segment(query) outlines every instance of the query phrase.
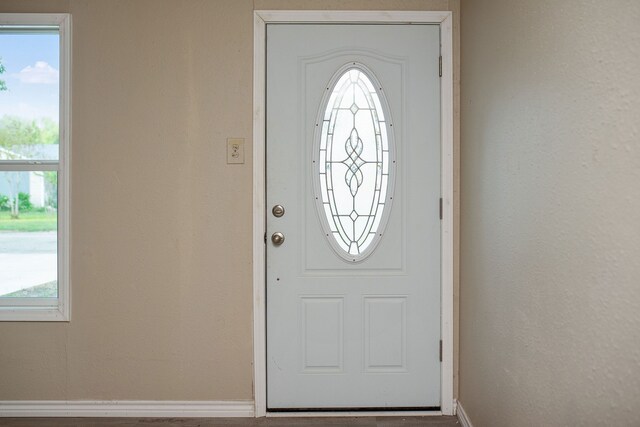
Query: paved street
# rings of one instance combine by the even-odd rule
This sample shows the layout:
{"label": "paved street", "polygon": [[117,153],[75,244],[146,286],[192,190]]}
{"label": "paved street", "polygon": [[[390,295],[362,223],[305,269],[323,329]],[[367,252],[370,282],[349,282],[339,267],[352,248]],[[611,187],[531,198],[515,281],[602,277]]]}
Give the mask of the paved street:
{"label": "paved street", "polygon": [[16,291],[56,280],[57,276],[57,239],[56,232],[4,232],[0,233],[0,296]]}

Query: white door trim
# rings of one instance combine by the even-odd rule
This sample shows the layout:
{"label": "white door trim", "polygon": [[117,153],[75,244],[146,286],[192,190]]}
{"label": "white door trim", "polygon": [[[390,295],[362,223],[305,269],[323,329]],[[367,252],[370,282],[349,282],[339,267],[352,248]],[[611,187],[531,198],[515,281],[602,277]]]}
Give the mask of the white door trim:
{"label": "white door trim", "polygon": [[254,358],[254,389],[255,417],[267,416],[266,401],[266,301],[265,297],[266,265],[265,261],[266,249],[264,241],[265,231],[265,195],[266,177],[265,173],[266,39],[266,23],[273,23],[428,23],[441,24],[442,77],[441,82],[441,175],[443,206],[443,215],[441,227],[442,240],[441,305],[442,309],[441,334],[443,343],[441,373],[441,414],[454,416],[455,406],[453,395],[453,56],[452,11],[330,11],[255,10],[254,15],[253,158],[253,332]]}

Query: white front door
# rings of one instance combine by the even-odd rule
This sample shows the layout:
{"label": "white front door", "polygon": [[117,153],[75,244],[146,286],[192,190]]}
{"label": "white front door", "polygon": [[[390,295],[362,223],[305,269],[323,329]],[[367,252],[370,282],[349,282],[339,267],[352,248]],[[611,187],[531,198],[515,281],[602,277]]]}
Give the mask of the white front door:
{"label": "white front door", "polygon": [[440,38],[439,25],[267,24],[266,194],[267,206],[267,406],[269,410],[314,409],[423,409],[440,407],[440,273],[440,82],[439,73]]}

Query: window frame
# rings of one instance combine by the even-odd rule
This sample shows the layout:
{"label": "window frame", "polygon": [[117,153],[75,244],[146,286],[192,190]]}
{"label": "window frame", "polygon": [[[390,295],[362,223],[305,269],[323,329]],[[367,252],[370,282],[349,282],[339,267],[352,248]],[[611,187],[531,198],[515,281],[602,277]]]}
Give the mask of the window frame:
{"label": "window frame", "polygon": [[19,13],[0,13],[0,29],[6,26],[44,27],[48,26],[57,27],[59,32],[60,77],[59,88],[59,157],[57,161],[10,160],[0,161],[0,172],[9,171],[56,171],[58,183],[57,240],[58,298],[0,298],[0,321],[70,321],[71,290],[69,262],[70,256],[70,173],[71,149],[71,14]]}

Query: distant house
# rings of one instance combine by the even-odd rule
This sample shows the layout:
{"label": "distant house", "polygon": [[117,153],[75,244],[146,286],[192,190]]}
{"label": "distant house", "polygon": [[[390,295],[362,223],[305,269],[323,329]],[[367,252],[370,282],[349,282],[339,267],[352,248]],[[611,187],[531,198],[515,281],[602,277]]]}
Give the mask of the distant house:
{"label": "distant house", "polygon": [[[25,193],[30,195],[30,201],[34,207],[44,207],[47,201],[46,192],[46,183],[44,173],[40,171],[35,172],[2,172],[0,175],[0,195],[10,197],[15,194],[20,193]],[[0,160],[16,160],[21,159],[34,158],[33,152],[38,154],[34,157],[48,159],[57,157],[58,145],[35,145],[29,147],[29,156],[19,152],[20,150],[10,150],[0,147]]]}

